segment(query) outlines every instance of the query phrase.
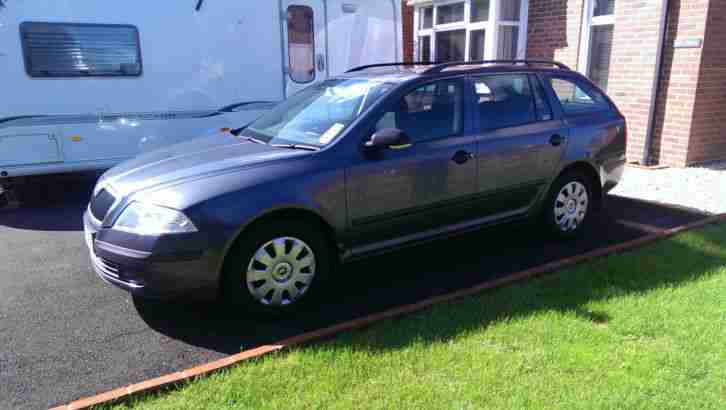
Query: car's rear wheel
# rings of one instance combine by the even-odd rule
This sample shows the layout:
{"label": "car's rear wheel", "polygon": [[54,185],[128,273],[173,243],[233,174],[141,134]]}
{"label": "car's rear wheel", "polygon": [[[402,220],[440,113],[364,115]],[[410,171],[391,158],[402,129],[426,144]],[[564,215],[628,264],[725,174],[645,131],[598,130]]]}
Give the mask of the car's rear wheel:
{"label": "car's rear wheel", "polygon": [[259,311],[284,313],[294,310],[310,297],[323,278],[327,277],[331,269],[331,252],[325,237],[320,230],[308,223],[295,221],[261,223],[244,233],[244,237],[238,243],[233,255],[226,264],[223,291],[226,297],[234,303],[240,303]]}
{"label": "car's rear wheel", "polygon": [[577,172],[567,172],[556,179],[549,191],[543,211],[543,217],[546,225],[556,234],[562,237],[572,237],[581,233],[591,216],[593,208],[593,190],[590,180],[585,176]]}

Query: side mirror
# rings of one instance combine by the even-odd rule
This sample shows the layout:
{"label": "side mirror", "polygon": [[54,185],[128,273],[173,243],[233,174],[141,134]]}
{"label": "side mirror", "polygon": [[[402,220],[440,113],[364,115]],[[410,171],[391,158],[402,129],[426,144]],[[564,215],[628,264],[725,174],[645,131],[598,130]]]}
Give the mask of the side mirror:
{"label": "side mirror", "polygon": [[387,128],[374,133],[364,146],[369,149],[379,149],[390,148],[397,149],[408,148],[411,144],[410,138],[401,130],[393,128]]}

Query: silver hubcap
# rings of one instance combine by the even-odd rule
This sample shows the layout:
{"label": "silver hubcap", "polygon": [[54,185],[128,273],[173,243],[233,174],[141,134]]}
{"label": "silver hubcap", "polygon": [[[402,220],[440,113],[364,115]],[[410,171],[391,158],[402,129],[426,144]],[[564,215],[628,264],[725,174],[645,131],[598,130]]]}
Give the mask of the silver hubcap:
{"label": "silver hubcap", "polygon": [[315,257],[311,248],[304,242],[294,237],[281,237],[272,240],[263,245],[255,252],[248,265],[246,275],[246,281],[249,292],[257,302],[270,306],[285,306],[295,302],[306,293],[315,275]]}
{"label": "silver hubcap", "polygon": [[555,220],[560,230],[564,232],[575,230],[584,220],[588,209],[589,200],[587,190],[583,184],[575,181],[567,184],[562,188],[555,200],[554,212]]}

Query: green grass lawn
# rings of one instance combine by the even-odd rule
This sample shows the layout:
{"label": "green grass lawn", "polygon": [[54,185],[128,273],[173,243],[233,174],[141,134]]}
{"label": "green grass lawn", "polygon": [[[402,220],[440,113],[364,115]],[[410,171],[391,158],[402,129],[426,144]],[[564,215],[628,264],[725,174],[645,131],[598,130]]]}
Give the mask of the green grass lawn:
{"label": "green grass lawn", "polygon": [[116,408],[181,409],[218,408],[379,408],[494,409],[550,408],[703,408],[726,409],[726,223],[670,238],[634,252],[608,257],[548,276],[493,291],[396,320],[390,320],[364,330],[347,333],[325,343],[295,349],[242,365],[165,394],[154,395]]}

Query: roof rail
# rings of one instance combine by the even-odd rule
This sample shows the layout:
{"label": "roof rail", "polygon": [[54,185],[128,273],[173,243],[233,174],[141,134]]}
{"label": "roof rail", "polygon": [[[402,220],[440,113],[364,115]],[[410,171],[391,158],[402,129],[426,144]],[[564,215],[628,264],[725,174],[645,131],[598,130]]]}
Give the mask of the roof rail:
{"label": "roof rail", "polygon": [[426,71],[426,74],[441,73],[445,68],[467,65],[499,64],[512,64],[535,65],[552,65],[557,67],[560,69],[570,71],[570,68],[566,65],[562,63],[550,60],[533,60],[519,59],[517,60],[492,60],[470,61],[466,61],[450,62],[438,64]]}
{"label": "roof rail", "polygon": [[441,62],[405,62],[387,63],[364,65],[350,69],[345,73],[350,73],[360,71],[371,68],[401,66],[432,66],[424,72],[426,74],[440,73],[446,68],[469,65],[498,64],[512,64],[535,65],[549,65],[558,67],[559,69],[571,71],[571,69],[565,64],[551,60],[537,60],[515,59],[513,60],[492,60],[470,61],[460,61],[440,63]]}
{"label": "roof rail", "polygon": [[435,65],[440,63],[424,62],[397,62],[395,63],[390,63],[374,64],[359,66],[348,70],[346,73],[350,73],[360,71],[371,68],[381,67],[398,66],[406,66]]}

